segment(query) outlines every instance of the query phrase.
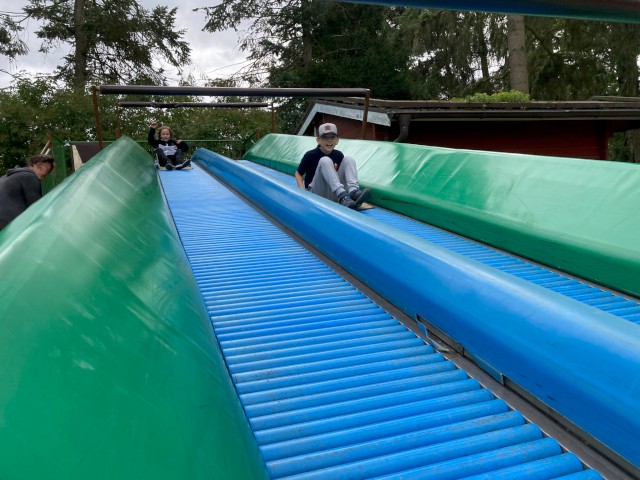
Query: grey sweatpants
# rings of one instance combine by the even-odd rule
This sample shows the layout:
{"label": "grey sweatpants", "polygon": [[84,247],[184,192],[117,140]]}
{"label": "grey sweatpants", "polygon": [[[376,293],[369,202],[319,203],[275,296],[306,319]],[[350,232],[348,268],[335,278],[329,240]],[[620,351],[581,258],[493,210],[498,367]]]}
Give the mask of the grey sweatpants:
{"label": "grey sweatpants", "polygon": [[344,156],[337,173],[334,167],[334,163],[330,157],[326,156],[320,159],[312,182],[310,186],[310,191],[316,194],[333,201],[337,201],[340,195],[345,192],[351,193],[359,188],[356,165],[354,159],[349,156]]}

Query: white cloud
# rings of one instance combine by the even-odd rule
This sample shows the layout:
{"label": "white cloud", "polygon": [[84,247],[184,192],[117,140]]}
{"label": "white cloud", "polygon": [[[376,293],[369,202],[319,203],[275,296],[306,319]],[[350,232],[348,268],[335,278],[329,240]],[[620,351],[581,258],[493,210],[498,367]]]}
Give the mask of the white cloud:
{"label": "white cloud", "polygon": [[[181,2],[177,0],[138,0],[142,7],[150,9],[157,5],[165,5],[171,8],[178,7],[176,27],[187,30],[184,39],[190,44],[192,64],[185,73],[191,73],[199,84],[204,84],[206,79],[225,78],[238,72],[245,63],[246,55],[238,49],[238,34],[232,30],[214,33],[202,32],[206,20],[203,12],[193,12],[194,8],[214,5],[216,0],[188,0]],[[21,38],[27,43],[30,51],[28,55],[17,57],[16,61],[9,61],[5,56],[0,56],[0,88],[11,85],[12,75],[22,71],[32,74],[53,72],[69,50],[67,46],[45,54],[38,52],[41,42],[34,33],[37,27],[36,21],[30,21],[26,26]],[[18,12],[29,2],[23,0],[15,1],[7,0],[0,0],[0,12]],[[170,85],[177,83],[178,76],[167,71]]]}

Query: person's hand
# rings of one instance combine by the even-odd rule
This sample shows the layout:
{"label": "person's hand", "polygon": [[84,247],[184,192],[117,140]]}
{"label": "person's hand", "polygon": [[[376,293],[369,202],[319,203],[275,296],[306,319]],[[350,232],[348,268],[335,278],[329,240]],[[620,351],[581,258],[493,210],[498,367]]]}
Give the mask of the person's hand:
{"label": "person's hand", "polygon": [[154,121],[153,120],[150,124],[150,127],[154,129],[156,129],[158,125],[158,122]]}
{"label": "person's hand", "polygon": [[338,171],[339,167],[337,163],[334,163],[334,168],[336,172]]}
{"label": "person's hand", "polygon": [[183,140],[179,139],[177,141],[176,139],[176,144],[179,144],[183,142],[181,141]]}

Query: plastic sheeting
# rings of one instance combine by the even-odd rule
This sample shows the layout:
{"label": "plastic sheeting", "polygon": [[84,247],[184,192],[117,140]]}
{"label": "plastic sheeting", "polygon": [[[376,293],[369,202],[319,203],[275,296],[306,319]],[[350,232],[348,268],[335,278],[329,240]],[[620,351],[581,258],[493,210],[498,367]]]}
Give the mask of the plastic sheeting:
{"label": "plastic sheeting", "polygon": [[[640,247],[636,239],[640,236],[640,169],[638,165],[612,162],[452,149],[393,143],[342,139],[338,148],[356,159],[362,184],[372,189],[372,202],[389,209],[523,256],[621,291],[640,296]],[[289,173],[294,172],[304,152],[316,145],[314,138],[283,135],[268,135],[256,144],[243,158]]]}
{"label": "plastic sheeting", "polygon": [[346,0],[356,3],[368,3],[394,6],[399,5],[411,7],[453,10],[463,10],[556,17],[562,17],[635,23],[640,22],[640,1],[636,0],[521,0],[516,2],[504,0],[369,0]]}
{"label": "plastic sheeting", "polygon": [[266,478],[266,471],[218,349],[207,314],[173,224],[148,153],[128,138],[121,138],[15,220],[0,235],[0,363],[3,377],[0,386],[0,479],[129,479]]}
{"label": "plastic sheeting", "polygon": [[640,335],[636,325],[460,255],[305,191],[203,150],[194,156],[195,160],[342,267],[413,318],[420,315],[455,339],[476,359],[500,372],[636,466],[640,465],[640,418],[638,410],[640,359]]}

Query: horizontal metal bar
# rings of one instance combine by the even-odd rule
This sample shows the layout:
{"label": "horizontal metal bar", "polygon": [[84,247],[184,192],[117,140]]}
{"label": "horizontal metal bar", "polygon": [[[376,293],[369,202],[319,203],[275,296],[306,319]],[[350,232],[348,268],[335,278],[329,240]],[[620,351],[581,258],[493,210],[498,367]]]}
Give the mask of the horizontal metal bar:
{"label": "horizontal metal bar", "polygon": [[168,103],[146,102],[119,102],[119,106],[123,108],[143,107],[164,108],[182,108],[180,107],[189,108],[260,108],[269,107],[273,104],[264,102],[240,102],[230,103],[226,102],[214,103],[186,102],[182,102],[178,103],[174,102]]}
{"label": "horizontal metal bar", "polygon": [[205,87],[171,86],[131,85],[102,85],[98,87],[101,94],[138,94],[161,95],[183,95],[206,96],[248,96],[271,97],[364,97],[370,95],[370,90],[363,88],[254,88],[232,87]]}

